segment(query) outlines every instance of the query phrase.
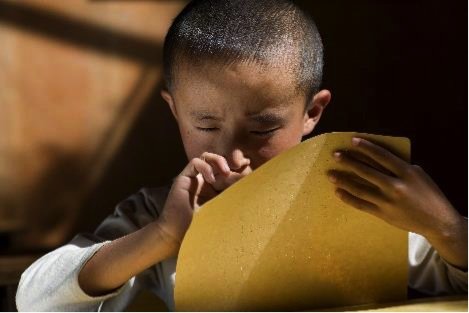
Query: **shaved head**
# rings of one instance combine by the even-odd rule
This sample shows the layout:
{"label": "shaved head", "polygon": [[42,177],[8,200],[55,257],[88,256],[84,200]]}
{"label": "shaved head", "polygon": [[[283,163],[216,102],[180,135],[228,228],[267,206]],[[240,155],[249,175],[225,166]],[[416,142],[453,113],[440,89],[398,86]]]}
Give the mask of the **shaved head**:
{"label": "shaved head", "polygon": [[311,17],[292,2],[283,0],[196,0],[190,2],[175,19],[166,36],[164,46],[164,74],[167,87],[170,91],[174,86],[178,68],[183,64],[193,66],[201,66],[208,63],[224,66],[228,66],[238,63],[254,64],[263,67],[276,67],[295,76],[297,90],[305,95],[308,102],[319,89],[322,80],[323,60],[323,47],[320,35]]}

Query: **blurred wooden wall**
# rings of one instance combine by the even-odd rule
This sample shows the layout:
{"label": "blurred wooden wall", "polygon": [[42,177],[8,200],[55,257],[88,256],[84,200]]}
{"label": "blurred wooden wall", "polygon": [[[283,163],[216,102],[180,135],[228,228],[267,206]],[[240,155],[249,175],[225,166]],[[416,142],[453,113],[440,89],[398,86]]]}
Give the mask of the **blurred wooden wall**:
{"label": "blurred wooden wall", "polygon": [[159,96],[162,75],[161,56],[164,36],[172,20],[184,5],[185,1],[139,1],[33,0],[9,1],[1,0],[0,5],[0,228],[4,253],[34,250],[47,250],[65,242],[79,230],[93,229],[103,217],[111,212],[116,203],[145,184],[162,184],[180,170],[176,155],[182,155],[177,130],[168,109]]}

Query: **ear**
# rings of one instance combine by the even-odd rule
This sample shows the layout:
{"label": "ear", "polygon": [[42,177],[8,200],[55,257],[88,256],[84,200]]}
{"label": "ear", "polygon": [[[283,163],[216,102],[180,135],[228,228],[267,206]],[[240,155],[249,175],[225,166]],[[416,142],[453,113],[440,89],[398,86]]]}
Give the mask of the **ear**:
{"label": "ear", "polygon": [[311,133],[320,119],[324,110],[330,101],[331,99],[331,94],[329,90],[324,89],[315,94],[313,98],[310,103],[308,103],[304,118],[303,137]]}
{"label": "ear", "polygon": [[172,113],[176,120],[178,120],[177,112],[173,98],[171,94],[166,89],[162,89],[160,93],[162,98],[167,102],[172,112]]}

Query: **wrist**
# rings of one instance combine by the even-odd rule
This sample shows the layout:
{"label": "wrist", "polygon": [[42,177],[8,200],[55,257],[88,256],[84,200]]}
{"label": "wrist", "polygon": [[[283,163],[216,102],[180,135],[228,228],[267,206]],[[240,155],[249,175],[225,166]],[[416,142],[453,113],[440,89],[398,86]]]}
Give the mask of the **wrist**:
{"label": "wrist", "polygon": [[458,217],[450,227],[434,234],[431,236],[425,236],[429,242],[436,250],[440,256],[443,259],[450,264],[462,270],[467,271],[468,257],[467,251],[468,247],[468,230],[467,219],[458,214]]}
{"label": "wrist", "polygon": [[446,222],[439,227],[435,227],[430,233],[425,236],[429,241],[448,242],[460,241],[463,238],[467,237],[467,223],[466,219],[462,216],[457,213]]}
{"label": "wrist", "polygon": [[156,237],[155,240],[163,245],[166,257],[172,257],[177,255],[180,246],[180,242],[175,239],[167,230],[167,227],[164,222],[165,221],[157,220],[152,222],[150,226],[152,230]]}

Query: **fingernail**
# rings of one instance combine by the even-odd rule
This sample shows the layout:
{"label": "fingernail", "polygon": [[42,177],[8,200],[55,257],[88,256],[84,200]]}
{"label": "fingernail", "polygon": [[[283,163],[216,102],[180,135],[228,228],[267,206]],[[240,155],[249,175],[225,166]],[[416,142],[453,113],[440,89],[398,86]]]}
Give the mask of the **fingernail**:
{"label": "fingernail", "polygon": [[334,153],[333,155],[336,160],[340,160],[342,156],[342,153],[340,152],[334,152]]}
{"label": "fingernail", "polygon": [[360,142],[360,138],[354,137],[352,139],[352,145],[357,146],[358,146]]}
{"label": "fingernail", "polygon": [[331,175],[328,176],[329,180],[333,183],[336,183],[337,182],[337,178],[335,176]]}
{"label": "fingernail", "polygon": [[224,169],[225,167],[225,172],[229,173],[231,171],[229,166],[226,164],[225,163]]}
{"label": "fingernail", "polygon": [[216,181],[215,177],[213,173],[211,173],[210,177],[213,183],[214,182]]}

